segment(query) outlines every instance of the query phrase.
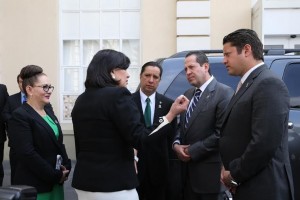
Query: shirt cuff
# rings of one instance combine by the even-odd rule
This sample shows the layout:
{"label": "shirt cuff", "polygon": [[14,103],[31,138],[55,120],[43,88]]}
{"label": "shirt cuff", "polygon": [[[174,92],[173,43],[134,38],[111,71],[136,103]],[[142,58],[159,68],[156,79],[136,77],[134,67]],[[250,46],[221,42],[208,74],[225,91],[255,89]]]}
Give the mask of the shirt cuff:
{"label": "shirt cuff", "polygon": [[169,122],[165,116],[164,116],[159,119],[160,125],[154,130],[149,134],[149,136],[153,134],[159,130],[166,125],[170,123]]}

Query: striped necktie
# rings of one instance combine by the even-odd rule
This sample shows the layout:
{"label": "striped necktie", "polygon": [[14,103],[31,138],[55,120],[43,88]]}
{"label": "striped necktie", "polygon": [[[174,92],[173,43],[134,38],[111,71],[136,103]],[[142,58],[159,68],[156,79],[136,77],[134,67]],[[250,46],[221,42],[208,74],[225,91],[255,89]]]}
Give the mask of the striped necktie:
{"label": "striped necktie", "polygon": [[196,105],[200,98],[201,91],[200,89],[196,89],[196,91],[195,91],[193,99],[190,106],[189,107],[187,113],[186,111],[186,115],[185,119],[186,121],[185,125],[185,127],[186,129],[188,124],[192,113],[196,107]]}
{"label": "striped necktie", "polygon": [[27,99],[25,94],[22,94],[22,104],[28,101],[27,100]]}

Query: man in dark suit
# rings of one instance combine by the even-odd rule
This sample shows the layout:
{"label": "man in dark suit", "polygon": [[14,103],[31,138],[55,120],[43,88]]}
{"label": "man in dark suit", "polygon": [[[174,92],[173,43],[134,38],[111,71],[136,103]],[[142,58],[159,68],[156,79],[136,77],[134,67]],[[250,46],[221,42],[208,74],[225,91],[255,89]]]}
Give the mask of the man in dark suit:
{"label": "man in dark suit", "polygon": [[[2,162],[3,162],[4,144],[6,140],[6,137],[5,124],[4,120],[0,114],[0,163],[1,161],[0,168],[0,186],[2,186],[2,184],[4,176],[4,171]],[[6,86],[2,84],[0,84],[0,113],[2,113],[7,100],[8,94]]]}
{"label": "man in dark suit", "polygon": [[[9,96],[5,105],[4,109],[2,113],[2,116],[7,126],[8,121],[11,117],[12,113],[15,109],[19,107],[25,102],[26,102],[26,96],[23,91],[22,87],[22,83],[23,81],[19,74],[17,77],[17,81],[20,92],[14,94]],[[15,154],[12,148],[11,147],[10,143],[8,140],[8,145],[10,148],[9,156],[11,169],[11,184],[13,184],[13,177],[15,173],[15,168],[17,160],[16,159],[14,155]]]}
{"label": "man in dark suit", "polygon": [[180,115],[180,128],[174,142],[173,148],[177,154],[179,159],[183,161],[184,197],[185,200],[219,200],[223,199],[223,192],[225,189],[220,182],[221,162],[218,145],[220,134],[220,130],[226,108],[233,94],[233,90],[229,87],[220,83],[211,75],[209,63],[207,56],[202,51],[192,51],[187,54],[185,58],[185,68],[187,80],[193,87],[186,91],[184,95],[191,101],[187,112]]}
{"label": "man in dark suit", "polygon": [[[176,119],[172,121],[172,126],[162,134],[162,137],[157,138],[147,141],[142,149],[138,151],[137,155],[139,159],[137,166],[138,176],[140,184],[137,190],[141,200],[158,200],[175,199],[170,195],[173,195],[175,191],[170,191],[169,174],[169,163],[175,158],[171,148],[176,126]],[[133,98],[139,109],[141,116],[141,121],[146,127],[150,127],[154,124],[159,124],[159,117],[166,115],[170,109],[173,102],[172,100],[156,92],[158,86],[162,75],[162,67],[156,62],[147,62],[142,67],[140,75],[140,90],[133,94]],[[150,120],[148,125],[147,123],[147,118],[145,112],[147,106],[146,99],[150,98]]]}
{"label": "man in dark suit", "polygon": [[293,189],[292,174],[289,160],[288,147],[288,130],[289,98],[288,91],[284,83],[274,74],[270,71],[263,61],[263,45],[254,31],[247,29],[239,29],[224,37],[223,42],[224,63],[230,75],[236,76],[240,76],[241,80],[234,96],[228,105],[221,131],[220,148],[221,155],[224,166],[222,173],[222,180],[227,187],[232,191],[235,200],[251,200],[255,199],[264,200],[288,200],[293,199]]}

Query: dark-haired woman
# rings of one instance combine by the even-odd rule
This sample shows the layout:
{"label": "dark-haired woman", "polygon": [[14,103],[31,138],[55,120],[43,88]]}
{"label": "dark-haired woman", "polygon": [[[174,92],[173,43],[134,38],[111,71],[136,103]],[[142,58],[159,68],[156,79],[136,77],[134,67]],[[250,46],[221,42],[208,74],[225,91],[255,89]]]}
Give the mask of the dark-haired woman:
{"label": "dark-haired woman", "polygon": [[77,163],[74,170],[72,186],[76,189],[79,200],[106,200],[110,199],[119,200],[138,200],[138,196],[135,189],[138,184],[137,176],[134,165],[134,155],[133,148],[139,149],[145,140],[155,137],[159,137],[160,131],[168,126],[170,121],[178,114],[186,109],[188,101],[184,96],[178,97],[167,115],[163,117],[164,121],[159,127],[162,128],[149,137],[148,134],[153,130],[147,130],[140,122],[139,112],[132,98],[131,94],[127,88],[129,73],[126,71],[130,64],[129,58],[122,53],[112,50],[100,50],[93,58],[87,69],[87,75],[85,83],[86,90],[77,99],[72,112],[72,119],[73,123],[76,148]]}
{"label": "dark-haired woman", "polygon": [[[67,155],[63,142],[63,137],[61,129],[57,119],[53,112],[52,107],[47,106],[49,103],[50,97],[54,88],[50,83],[48,78],[43,72],[42,68],[34,65],[30,65],[22,68],[20,75],[23,80],[23,88],[27,98],[27,102],[13,112],[12,117],[9,121],[9,137],[11,144],[15,151],[18,160],[17,162],[14,179],[14,184],[21,185],[28,185],[37,188],[37,200],[64,200],[63,183],[67,178],[71,167],[71,163]],[[62,157],[60,166],[57,161]]]}

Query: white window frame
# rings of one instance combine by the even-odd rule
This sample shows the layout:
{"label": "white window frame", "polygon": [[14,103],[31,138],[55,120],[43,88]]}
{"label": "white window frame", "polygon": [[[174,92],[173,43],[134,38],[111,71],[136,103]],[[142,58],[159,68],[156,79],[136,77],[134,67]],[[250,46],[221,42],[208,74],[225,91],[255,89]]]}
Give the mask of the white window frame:
{"label": "white window frame", "polygon": [[[71,118],[65,118],[65,106],[64,97],[68,95],[77,96],[81,94],[84,90],[84,83],[85,79],[84,74],[85,74],[84,70],[86,70],[89,62],[87,64],[83,63],[83,41],[92,40],[97,40],[100,46],[99,50],[103,48],[103,41],[109,39],[109,38],[103,38],[100,31],[100,35],[96,38],[83,38],[80,29],[79,32],[79,37],[72,38],[70,37],[64,37],[62,28],[63,18],[63,13],[79,13],[79,30],[82,18],[82,14],[85,13],[92,12],[99,13],[99,17],[103,12],[119,12],[119,31],[118,38],[110,38],[114,40],[118,40],[120,49],[115,49],[120,51],[122,51],[123,47],[122,45],[124,40],[138,40],[138,55],[136,55],[137,63],[133,63],[129,68],[129,72],[131,71],[136,72],[133,74],[138,74],[140,64],[141,60],[141,43],[140,22],[140,18],[137,20],[139,21],[138,28],[138,36],[133,38],[125,37],[121,37],[122,33],[121,26],[122,28],[121,17],[122,13],[129,12],[133,13],[137,12],[140,17],[140,0],[139,1],[139,6],[136,8],[112,8],[108,9],[94,8],[90,10],[70,9],[62,9],[62,0],[60,0],[59,11],[59,39],[60,59],[59,63],[60,67],[60,90],[59,94],[60,108],[60,119],[61,123],[71,123]],[[67,40],[79,40],[79,50],[80,48],[79,59],[80,61],[79,66],[68,66],[63,62],[64,58],[64,47],[63,42]],[[79,70],[79,91],[65,91],[65,69],[67,69],[78,68]],[[139,77],[131,77],[131,81],[132,83],[128,89],[132,91],[139,82],[135,79]],[[101,26],[101,19],[99,19],[99,29]],[[69,113],[71,112],[70,107],[67,112]],[[119,0],[119,5],[121,4],[120,2],[124,0]],[[124,52],[127,55],[130,59],[130,55],[128,55]],[[79,5],[81,1],[79,0]]]}

